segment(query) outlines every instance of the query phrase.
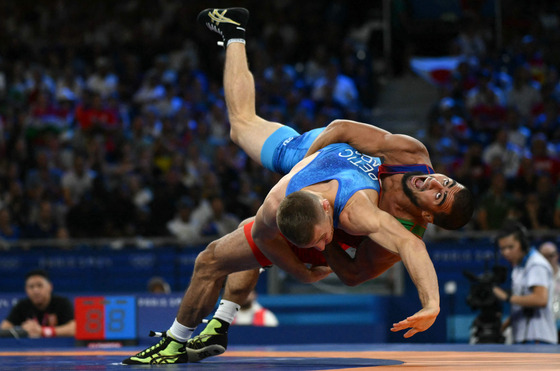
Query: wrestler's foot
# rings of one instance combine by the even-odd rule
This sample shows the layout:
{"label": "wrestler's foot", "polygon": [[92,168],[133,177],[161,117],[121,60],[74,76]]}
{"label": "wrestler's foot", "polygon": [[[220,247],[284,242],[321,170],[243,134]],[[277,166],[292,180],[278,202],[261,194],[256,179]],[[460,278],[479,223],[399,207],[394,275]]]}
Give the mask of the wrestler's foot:
{"label": "wrestler's foot", "polygon": [[[162,364],[185,363],[189,362],[186,350],[186,342],[179,342],[165,332],[160,335],[164,338],[159,343],[142,351],[137,354],[122,361],[122,363],[126,365],[139,364]],[[151,332],[149,336],[155,336],[155,333]]]}
{"label": "wrestler's foot", "polygon": [[217,44],[226,47],[232,41],[245,43],[245,28],[249,18],[249,11],[244,8],[230,8],[222,9],[208,8],[199,13],[197,17],[198,22],[212,31],[221,35],[222,41]]}
{"label": "wrestler's foot", "polygon": [[216,356],[225,352],[228,342],[227,331],[229,324],[214,317],[207,325],[205,329],[197,336],[187,341],[186,349],[190,362],[197,362],[211,356]]}

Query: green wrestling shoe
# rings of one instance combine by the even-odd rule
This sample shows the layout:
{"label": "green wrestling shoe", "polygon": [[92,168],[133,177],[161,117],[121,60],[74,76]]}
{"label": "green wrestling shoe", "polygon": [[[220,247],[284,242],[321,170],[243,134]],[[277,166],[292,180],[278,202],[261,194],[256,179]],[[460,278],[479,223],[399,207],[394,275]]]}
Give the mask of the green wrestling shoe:
{"label": "green wrestling shoe", "polygon": [[147,364],[164,364],[185,363],[189,363],[188,355],[186,351],[186,342],[179,342],[165,332],[158,334],[150,331],[150,336],[162,336],[162,339],[157,344],[146,349],[133,356],[122,361],[122,363],[126,365]]}
{"label": "green wrestling shoe", "polygon": [[228,323],[214,317],[207,325],[205,329],[197,336],[187,341],[186,348],[190,362],[197,362],[209,357],[219,355],[225,352],[228,343],[227,332],[229,325]]}
{"label": "green wrestling shoe", "polygon": [[212,31],[217,33],[222,37],[222,41],[217,44],[226,47],[229,40],[236,40],[245,42],[245,28],[249,18],[249,11],[244,8],[235,8],[217,9],[209,8],[200,12],[197,17],[198,22]]}

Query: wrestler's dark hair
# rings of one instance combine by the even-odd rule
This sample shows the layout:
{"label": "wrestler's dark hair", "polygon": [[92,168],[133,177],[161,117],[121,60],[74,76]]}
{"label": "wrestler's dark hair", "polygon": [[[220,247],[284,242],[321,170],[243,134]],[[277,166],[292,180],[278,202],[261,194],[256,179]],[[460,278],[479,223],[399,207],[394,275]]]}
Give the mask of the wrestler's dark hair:
{"label": "wrestler's dark hair", "polygon": [[453,204],[449,213],[435,213],[434,216],[433,224],[448,230],[455,230],[460,228],[467,224],[472,217],[474,210],[474,198],[471,192],[466,188],[464,188],[455,194],[455,195]]}
{"label": "wrestler's dark hair", "polygon": [[310,243],[314,235],[314,226],[318,223],[320,215],[318,196],[312,193],[305,191],[297,191],[289,195],[284,199],[280,203],[276,214],[277,224],[280,231],[286,238],[296,245],[304,245]]}

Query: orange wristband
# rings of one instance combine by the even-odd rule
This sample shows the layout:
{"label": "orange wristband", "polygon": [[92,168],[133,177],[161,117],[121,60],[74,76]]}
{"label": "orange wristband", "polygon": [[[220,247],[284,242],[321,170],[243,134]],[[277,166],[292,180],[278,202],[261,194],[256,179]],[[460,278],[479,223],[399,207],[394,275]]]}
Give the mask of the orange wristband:
{"label": "orange wristband", "polygon": [[42,337],[44,337],[48,338],[56,336],[55,328],[52,326],[43,326],[41,331]]}

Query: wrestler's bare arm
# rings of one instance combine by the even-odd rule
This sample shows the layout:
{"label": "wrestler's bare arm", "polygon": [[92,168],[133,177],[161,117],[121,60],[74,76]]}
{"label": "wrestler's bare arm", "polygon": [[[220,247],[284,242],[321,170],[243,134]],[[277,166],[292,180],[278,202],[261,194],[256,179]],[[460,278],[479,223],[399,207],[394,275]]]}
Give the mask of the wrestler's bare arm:
{"label": "wrestler's bare arm", "polygon": [[366,192],[358,192],[340,216],[340,226],[349,233],[356,235],[367,235],[374,241],[388,250],[398,253],[417,289],[423,309],[414,315],[394,325],[392,331],[398,331],[407,328],[411,328],[404,336],[409,337],[420,331],[424,331],[432,325],[439,313],[439,290],[437,276],[424,242],[405,229],[394,217],[378,208]]}
{"label": "wrestler's bare arm", "polygon": [[333,120],[315,140],[309,149],[306,155],[307,156],[332,143],[347,143],[361,152],[373,156],[384,157],[386,162],[402,164],[421,163],[431,165],[428,152],[426,148],[421,142],[414,138],[407,135],[397,134],[393,134],[385,130],[375,126],[350,120]]}
{"label": "wrestler's bare arm", "polygon": [[328,267],[322,267],[316,266],[308,268],[293,252],[281,235],[276,224],[276,211],[281,198],[278,196],[283,195],[284,189],[273,188],[256,214],[255,221],[252,228],[252,236],[255,243],[263,253],[272,263],[292,276],[302,282],[307,283],[315,282],[324,278],[333,271]]}

